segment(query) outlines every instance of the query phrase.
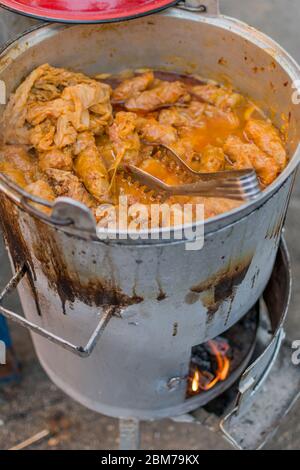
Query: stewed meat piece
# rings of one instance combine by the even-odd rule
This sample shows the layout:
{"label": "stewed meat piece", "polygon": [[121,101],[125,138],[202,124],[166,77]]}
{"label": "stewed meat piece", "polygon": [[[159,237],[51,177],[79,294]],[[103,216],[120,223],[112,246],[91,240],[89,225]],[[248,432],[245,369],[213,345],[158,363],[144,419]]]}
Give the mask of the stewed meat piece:
{"label": "stewed meat piece", "polygon": [[145,91],[130,98],[125,102],[125,108],[129,111],[138,112],[149,112],[154,111],[163,107],[172,105],[178,102],[183,104],[190,101],[190,96],[185,85],[181,81],[170,82],[158,81],[155,87]]}
{"label": "stewed meat piece", "polygon": [[114,90],[112,95],[112,99],[117,102],[121,102],[127,100],[133,96],[137,94],[146,90],[149,86],[153,84],[154,80],[154,75],[152,71],[147,72],[131,78],[125,80],[120,83]]}
{"label": "stewed meat piece", "polygon": [[3,145],[0,149],[0,162],[7,162],[12,165],[18,170],[23,173],[25,180],[28,184],[33,181],[36,175],[37,171],[36,158],[32,157],[28,152],[28,147],[21,145]]}
{"label": "stewed meat piece", "polygon": [[240,121],[236,113],[232,111],[219,108],[211,105],[206,105],[204,112],[205,116],[210,127],[216,129],[214,131],[219,133],[220,137],[225,133],[231,132],[238,129],[240,126]]}
{"label": "stewed meat piece", "polygon": [[9,161],[0,161],[0,172],[4,174],[6,176],[12,181],[18,185],[22,188],[25,188],[28,183],[27,182],[24,173],[14,165],[13,164],[8,162]]}
{"label": "stewed meat piece", "polygon": [[94,199],[86,189],[84,185],[80,182],[79,178],[71,172],[61,170],[53,169],[48,169],[45,173],[47,176],[51,185],[54,189],[55,195],[58,196],[63,196],[72,198],[84,204],[90,208],[94,207],[96,204]]}
{"label": "stewed meat piece", "polygon": [[230,136],[227,140],[224,147],[224,151],[233,163],[233,168],[239,169],[254,168],[256,171],[263,185],[270,185],[275,179],[280,171],[279,167],[271,156],[265,153],[253,143],[246,143],[236,136]]}
{"label": "stewed meat piece", "polygon": [[152,117],[153,118],[139,118],[137,121],[137,127],[142,138],[143,139],[150,143],[159,143],[167,145],[171,145],[175,143],[178,139],[178,134],[175,128],[170,125],[162,124]]}
{"label": "stewed meat piece", "polygon": [[70,147],[66,147],[63,149],[54,148],[48,151],[39,153],[39,167],[41,171],[45,171],[48,169],[52,168],[61,170],[70,171],[73,169],[73,163],[72,150]]}
{"label": "stewed meat piece", "polygon": [[53,190],[47,182],[43,180],[37,180],[37,181],[26,186],[26,191],[33,195],[49,201],[54,201],[55,197],[54,191]]}
{"label": "stewed meat piece", "polygon": [[[196,101],[192,101],[187,107],[170,107],[172,108],[162,110],[159,115],[159,122],[164,125],[170,125],[175,127],[178,129],[185,128],[185,132],[189,131],[193,128],[199,129],[198,134],[200,136],[205,134],[207,140],[211,139],[211,143],[215,142],[216,138],[224,140],[231,132],[239,128],[240,124],[240,120],[235,112],[228,109],[224,109],[208,104],[203,103]],[[197,135],[194,131],[193,135]]]}
{"label": "stewed meat piece", "polygon": [[219,147],[215,147],[211,145],[207,145],[203,150],[200,157],[200,166],[199,170],[204,173],[206,172],[209,173],[223,171],[225,170],[225,165],[226,163],[224,151]]}
{"label": "stewed meat piece", "polygon": [[[36,180],[38,181],[32,183],[24,188],[30,194],[46,200],[50,202],[54,201],[55,200],[55,196],[54,192],[50,186],[46,181],[42,180]],[[48,208],[40,204],[36,203],[30,203],[33,205],[38,209],[46,213],[46,214],[50,214],[51,212],[51,208]]]}
{"label": "stewed meat piece", "polygon": [[282,141],[280,137],[279,133],[272,124],[267,121],[250,119],[247,123],[245,129],[245,133],[249,140],[253,141],[259,148],[273,159],[275,166],[279,166],[280,172],[284,169],[287,163],[287,154]]}
{"label": "stewed meat piece", "polygon": [[162,110],[159,115],[159,120],[160,124],[167,125],[171,125],[175,127],[201,127],[205,126],[205,117],[204,113],[206,105],[197,101],[193,101],[186,107],[170,107],[172,108]]}
{"label": "stewed meat piece", "polygon": [[229,108],[233,109],[237,107],[242,104],[244,100],[243,96],[228,89],[218,86],[214,84],[206,84],[194,86],[192,90],[192,94],[204,102],[214,105],[222,109],[226,109]]}
{"label": "stewed meat piece", "polygon": [[94,137],[90,132],[85,132],[78,135],[76,146],[78,155],[75,161],[74,169],[77,175],[91,195],[96,199],[100,201],[109,200],[109,179],[107,170],[97,148]]}
{"label": "stewed meat piece", "polygon": [[[174,108],[161,112],[159,122],[152,118],[148,119],[142,118],[138,118],[138,125],[139,131],[143,139],[150,143],[159,143],[167,146],[176,152],[190,164],[194,156],[198,154],[200,148],[201,159],[201,163],[197,166],[197,170],[204,172],[208,172],[223,171],[225,164],[225,155],[221,148],[211,145],[205,145],[207,130],[207,125],[201,116],[201,111],[195,106],[195,113],[192,117],[193,110],[189,110],[189,114],[185,114]],[[196,111],[199,111],[199,119],[197,123],[202,132],[200,134],[197,130],[197,125],[195,130],[192,129],[191,122],[193,118],[197,119]],[[167,122],[173,123],[173,125],[167,124]],[[173,114],[175,120],[171,119]],[[189,121],[190,126],[186,125]],[[178,130],[174,127],[177,126]]]}

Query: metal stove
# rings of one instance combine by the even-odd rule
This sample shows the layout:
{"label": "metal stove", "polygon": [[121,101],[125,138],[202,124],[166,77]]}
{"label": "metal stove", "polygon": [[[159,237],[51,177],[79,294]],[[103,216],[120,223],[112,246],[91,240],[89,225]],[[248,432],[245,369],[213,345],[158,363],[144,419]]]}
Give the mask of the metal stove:
{"label": "metal stove", "polygon": [[[249,353],[243,359],[240,368],[248,362],[248,366],[236,378],[237,370],[221,385],[215,387],[209,392],[204,392],[203,401],[207,404],[191,412],[170,418],[176,423],[192,423],[196,426],[203,426],[229,442],[235,449],[244,450],[260,450],[276,432],[282,420],[291,409],[300,396],[300,376],[298,368],[292,361],[293,350],[291,341],[287,338],[284,329],[284,324],[287,314],[290,300],[292,280],[289,254],[283,238],[269,283],[262,297],[254,309],[258,323],[254,334],[249,333]],[[137,449],[140,441],[139,420],[120,420],[120,449]]]}
{"label": "metal stove", "polygon": [[[292,360],[293,349],[291,343],[286,337],[284,330],[284,324],[288,310],[291,292],[291,269],[288,251],[283,238],[280,247],[271,277],[262,297],[246,316],[226,332],[222,338],[233,346],[232,368],[226,377],[210,389],[199,392],[192,396],[188,393],[190,377],[185,377],[186,401],[182,406],[182,413],[168,417],[175,422],[185,422],[203,426],[230,442],[234,448],[246,450],[260,449],[276,431],[282,418],[288,413],[300,395],[300,374]],[[120,442],[120,450],[134,450],[139,448],[140,438],[140,421],[136,418],[119,420]],[[18,322],[18,316],[1,305],[20,279],[20,275],[15,275],[0,295],[0,311],[9,318]],[[170,377],[168,384],[170,394],[182,384],[183,377]],[[189,408],[194,411],[185,412]]]}
{"label": "metal stove", "polygon": [[[204,392],[203,401],[207,404],[191,412],[170,418],[175,422],[180,423],[192,423],[196,426],[203,426],[225,439],[235,448],[241,450],[260,450],[276,432],[281,421],[294,405],[300,395],[300,376],[299,371],[292,361],[293,350],[291,341],[287,338],[284,329],[284,324],[288,310],[291,292],[291,267],[287,248],[283,238],[270,281],[262,297],[251,313],[255,312],[258,323],[254,335],[250,333],[248,337],[251,342],[248,354],[243,359],[238,370],[248,363],[247,367],[236,378],[237,370],[224,382],[209,392]],[[120,420],[120,449],[137,449],[140,441],[139,420]]]}

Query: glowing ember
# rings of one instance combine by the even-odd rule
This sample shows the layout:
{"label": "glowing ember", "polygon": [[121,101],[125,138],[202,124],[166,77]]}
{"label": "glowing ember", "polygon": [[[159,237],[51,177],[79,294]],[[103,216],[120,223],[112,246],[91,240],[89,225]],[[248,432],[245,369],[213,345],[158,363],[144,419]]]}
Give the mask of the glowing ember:
{"label": "glowing ember", "polygon": [[[231,362],[229,358],[230,348],[226,341],[220,338],[210,341],[201,347],[206,355],[203,355],[203,368],[199,363],[199,351],[192,360],[189,379],[188,392],[188,396],[193,396],[205,391],[211,390],[215,385],[221,381],[225,381],[229,375]],[[210,370],[207,370],[207,363],[208,361]]]}

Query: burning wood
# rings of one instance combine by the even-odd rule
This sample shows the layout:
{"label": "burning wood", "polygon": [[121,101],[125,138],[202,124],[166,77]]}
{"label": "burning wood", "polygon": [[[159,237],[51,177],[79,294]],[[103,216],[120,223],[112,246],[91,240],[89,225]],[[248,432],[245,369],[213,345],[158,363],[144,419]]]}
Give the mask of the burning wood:
{"label": "burning wood", "polygon": [[188,381],[188,385],[187,396],[190,397],[197,395],[202,392],[210,390],[221,381],[225,381],[229,375],[231,363],[230,357],[231,353],[231,349],[227,341],[221,338],[214,339],[216,340],[211,340],[204,344],[193,348],[193,353]]}

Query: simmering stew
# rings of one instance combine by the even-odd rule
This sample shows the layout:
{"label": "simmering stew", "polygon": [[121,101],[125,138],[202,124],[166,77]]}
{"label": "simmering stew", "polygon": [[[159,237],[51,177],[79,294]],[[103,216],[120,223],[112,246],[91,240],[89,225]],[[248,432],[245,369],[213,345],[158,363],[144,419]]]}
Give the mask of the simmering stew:
{"label": "simmering stew", "polygon": [[195,170],[202,172],[213,172],[234,169],[254,168],[257,173],[262,189],[271,184],[285,167],[288,162],[284,138],[260,109],[249,99],[230,88],[192,76],[149,70],[122,73],[117,76],[105,74],[91,77],[45,64],[37,68],[27,77],[10,98],[2,119],[0,157],[0,171],[29,193],[50,201],[59,196],[68,196],[84,203],[91,209],[99,222],[103,216],[105,204],[110,203],[117,205],[120,195],[127,196],[129,206],[136,203],[150,204],[160,199],[169,204],[174,203],[199,202],[204,204],[206,218],[226,212],[238,206],[240,202],[217,198],[164,197],[139,184],[126,172],[126,163],[131,163],[171,185],[189,182],[191,177],[174,160],[166,148],[153,144],[162,144],[171,147]]}

